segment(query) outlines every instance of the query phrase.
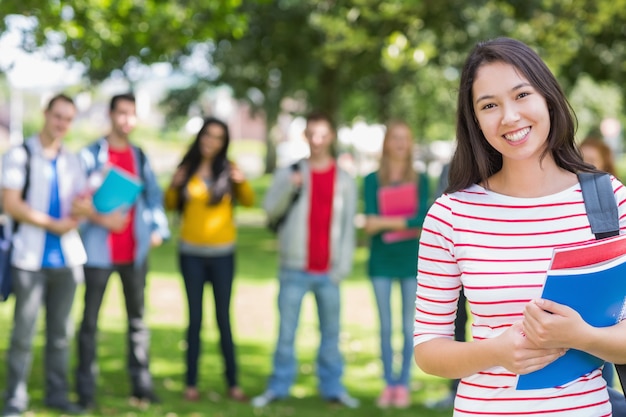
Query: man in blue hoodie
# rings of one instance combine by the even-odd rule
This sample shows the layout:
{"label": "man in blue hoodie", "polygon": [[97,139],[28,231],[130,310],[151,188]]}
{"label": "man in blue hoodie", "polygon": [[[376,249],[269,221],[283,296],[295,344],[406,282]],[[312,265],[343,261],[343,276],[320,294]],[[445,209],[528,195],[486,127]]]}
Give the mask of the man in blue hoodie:
{"label": "man in blue hoodie", "polygon": [[128,352],[127,363],[132,391],[131,396],[141,401],[160,402],[154,391],[149,366],[149,332],[144,319],[144,294],[148,268],[147,259],[150,248],[161,244],[169,235],[168,223],[162,203],[162,194],[148,160],[142,150],[130,142],[129,136],[136,124],[136,114],[135,97],[131,94],[120,94],[111,99],[109,111],[111,126],[109,134],[97,140],[80,151],[79,155],[89,179],[101,178],[105,167],[115,167],[143,181],[143,190],[133,206],[106,214],[96,213],[81,228],[81,234],[87,253],[87,262],[85,266],[85,294],[83,318],[78,335],[78,361],[76,385],[80,404],[88,409],[94,407],[97,381],[96,338],[99,311],[110,275],[116,271],[120,277],[123,289],[128,320]]}

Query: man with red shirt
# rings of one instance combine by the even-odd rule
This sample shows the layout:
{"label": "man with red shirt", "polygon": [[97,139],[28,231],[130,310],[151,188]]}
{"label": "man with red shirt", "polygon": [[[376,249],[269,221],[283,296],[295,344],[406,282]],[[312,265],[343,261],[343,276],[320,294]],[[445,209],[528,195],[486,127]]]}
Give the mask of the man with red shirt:
{"label": "man with red shirt", "polygon": [[305,133],[310,149],[310,157],[299,162],[299,169],[284,168],[277,171],[265,198],[264,207],[270,220],[275,220],[287,213],[278,231],[280,269],[279,274],[280,287],[278,301],[280,319],[279,334],[273,361],[273,371],[266,391],[251,401],[253,406],[262,407],[275,400],[287,397],[296,375],[297,367],[294,350],[294,343],[302,300],[305,294],[310,291],[314,294],[317,304],[320,326],[320,346],[316,362],[320,394],[325,400],[339,403],[350,408],[356,408],[360,403],[347,393],[341,381],[343,373],[343,359],[339,349],[340,303],[339,282],[351,272],[355,238],[353,222],[356,208],[356,186],[353,178],[337,165],[333,152],[336,131],[330,118],[320,112],[308,115]]}
{"label": "man with red shirt", "polygon": [[121,277],[128,320],[128,355],[127,362],[133,397],[139,400],[151,402],[159,401],[153,390],[152,379],[149,369],[149,333],[144,320],[144,293],[148,268],[147,258],[150,247],[158,246],[170,234],[162,202],[162,193],[146,157],[141,149],[131,144],[129,136],[136,124],[135,97],[131,94],[120,94],[111,99],[109,113],[111,124],[110,133],[81,150],[79,154],[90,181],[101,178],[106,167],[116,167],[141,180],[143,184],[143,190],[133,206],[106,214],[96,213],[81,228],[81,234],[87,253],[87,262],[85,266],[85,296],[83,317],[78,336],[78,360],[76,387],[81,405],[90,408],[94,406],[97,372],[96,349],[96,337],[99,311],[110,275],[115,271]]}

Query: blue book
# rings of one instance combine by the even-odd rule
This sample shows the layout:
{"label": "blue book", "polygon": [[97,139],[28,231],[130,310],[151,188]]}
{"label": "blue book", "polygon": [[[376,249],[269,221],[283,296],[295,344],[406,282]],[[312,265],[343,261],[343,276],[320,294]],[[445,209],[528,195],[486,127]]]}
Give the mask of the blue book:
{"label": "blue book", "polygon": [[[613,238],[607,239],[584,245],[555,249],[542,294],[542,298],[566,305],[576,310],[587,323],[595,327],[605,327],[614,325],[624,318],[626,301],[626,234]],[[603,360],[588,353],[570,348],[564,355],[540,370],[518,377],[517,390],[523,390],[548,388],[561,386],[589,373],[603,364]]]}
{"label": "blue book", "polygon": [[93,204],[96,211],[106,214],[119,209],[124,210],[130,208],[135,202],[143,188],[142,180],[116,167],[112,167],[107,170],[104,180],[93,195]]}

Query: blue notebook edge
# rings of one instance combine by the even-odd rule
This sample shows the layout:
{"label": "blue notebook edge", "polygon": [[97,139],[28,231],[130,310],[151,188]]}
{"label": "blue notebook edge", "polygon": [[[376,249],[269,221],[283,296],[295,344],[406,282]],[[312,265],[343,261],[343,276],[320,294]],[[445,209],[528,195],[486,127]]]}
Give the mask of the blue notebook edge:
{"label": "blue notebook edge", "polygon": [[[607,269],[598,270],[587,273],[551,275],[549,271],[543,291],[542,297],[571,307],[578,311],[586,322],[597,327],[602,327],[614,325],[623,317],[626,297],[626,256],[621,256],[619,263]],[[591,372],[602,365],[605,361],[588,353],[573,349],[569,349],[564,355],[540,370],[527,374],[519,376],[516,389],[521,390],[550,388],[564,385]],[[591,298],[595,303],[589,302]]]}
{"label": "blue notebook edge", "polygon": [[109,213],[118,209],[125,209],[133,205],[143,188],[143,184],[140,180],[121,170],[115,167],[111,167],[107,172],[103,181],[94,194],[92,198],[94,207],[99,213]]}

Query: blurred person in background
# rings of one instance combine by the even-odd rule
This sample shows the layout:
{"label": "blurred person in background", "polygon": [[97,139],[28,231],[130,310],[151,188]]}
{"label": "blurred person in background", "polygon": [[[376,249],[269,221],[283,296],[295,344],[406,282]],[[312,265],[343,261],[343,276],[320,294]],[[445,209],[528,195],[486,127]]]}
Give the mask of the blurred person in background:
{"label": "blurred person in background", "polygon": [[228,127],[223,121],[209,117],[204,122],[197,136],[184,155],[175,172],[165,195],[165,207],[169,210],[177,210],[181,216],[180,235],[178,247],[179,263],[186,291],[189,313],[189,320],[187,332],[186,371],[186,386],[184,398],[189,401],[198,401],[200,396],[197,386],[199,357],[201,350],[201,340],[200,333],[203,315],[203,298],[205,284],[211,283],[215,307],[215,315],[220,334],[220,345],[224,363],[228,398],[241,402],[248,401],[237,380],[237,363],[231,328],[230,307],[235,267],[236,236],[237,232],[234,215],[234,204],[252,206],[254,202],[254,192],[241,170],[227,158],[230,139]]}
{"label": "blurred person in background", "polygon": [[323,113],[312,113],[307,117],[305,133],[310,149],[310,157],[300,161],[297,170],[287,167],[277,170],[264,200],[264,208],[270,221],[283,217],[284,221],[278,230],[279,254],[279,292],[278,296],[279,332],[273,359],[273,369],[266,391],[250,401],[254,407],[262,407],[274,401],[288,396],[298,370],[294,347],[295,339],[303,297],[310,291],[316,298],[319,319],[320,343],[316,361],[320,395],[327,401],[338,403],[350,408],[359,407],[359,401],[348,394],[341,380],[344,369],[343,359],[339,347],[340,325],[340,282],[351,272],[355,242],[354,218],[356,210],[356,185],[354,179],[337,164],[333,150],[336,139],[336,129],[331,119]]}
{"label": "blurred person in background", "polygon": [[[377,405],[382,408],[393,406],[404,409],[410,405],[410,380],[413,363],[413,328],[414,324],[418,242],[420,229],[428,209],[429,197],[428,176],[422,173],[418,175],[413,168],[413,138],[409,125],[400,121],[395,121],[388,124],[383,142],[382,154],[378,171],[371,173],[364,178],[365,230],[370,236],[370,248],[368,264],[368,274],[371,280],[378,309],[380,329],[380,350],[385,386],[377,401]],[[401,366],[399,372],[394,372],[393,365],[391,292],[395,281],[399,284],[402,304],[401,315],[403,342],[401,352]],[[407,212],[394,210],[394,214],[385,214],[381,206],[387,204],[391,209],[396,202],[393,197],[383,193],[386,189],[392,191],[402,192],[402,200],[414,202]],[[403,231],[408,233],[387,233],[394,231]],[[386,197],[391,201],[383,201]]]}
{"label": "blurred person in background", "polygon": [[80,150],[79,156],[89,178],[99,177],[109,167],[114,167],[133,177],[141,180],[144,188],[131,208],[119,209],[107,214],[96,212],[81,227],[81,234],[88,256],[84,269],[85,280],[84,308],[78,336],[78,364],[76,372],[76,388],[82,407],[94,408],[98,373],[96,341],[98,328],[98,317],[106,288],[112,273],[117,272],[121,280],[128,322],[127,346],[127,367],[130,378],[132,399],[146,403],[156,403],[161,401],[154,391],[152,376],[149,369],[149,354],[150,334],[144,319],[146,278],[148,270],[148,255],[151,248],[160,245],[169,235],[169,228],[163,205],[163,196],[155,175],[143,150],[130,142],[130,135],[137,124],[135,97],[132,93],[114,95],[110,100],[109,113],[111,125],[110,132]]}
{"label": "blurred person in background", "polygon": [[588,136],[580,143],[579,148],[582,154],[584,161],[592,165],[598,169],[606,172],[616,177],[618,177],[615,165],[613,152],[606,142],[602,138],[595,136]]}
{"label": "blurred person in background", "polygon": [[7,378],[3,416],[19,416],[27,409],[29,401],[27,383],[32,361],[32,344],[37,328],[38,312],[45,306],[45,350],[44,363],[45,383],[44,402],[46,406],[64,414],[83,414],[83,408],[70,401],[68,380],[69,354],[73,325],[71,311],[77,286],[83,279],[82,265],[86,262],[87,257],[77,229],[80,220],[92,212],[91,198],[86,194],[86,179],[78,158],[63,145],[63,140],[69,130],[76,113],[75,104],[70,97],[60,94],[51,99],[44,113],[44,126],[38,134],[26,140],[23,146],[14,146],[4,155],[2,167],[2,207],[11,220],[6,228],[18,223],[13,239],[12,276],[15,305],[13,327],[6,359]]}

